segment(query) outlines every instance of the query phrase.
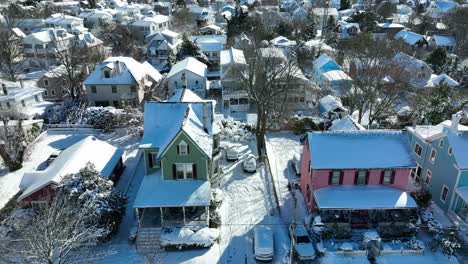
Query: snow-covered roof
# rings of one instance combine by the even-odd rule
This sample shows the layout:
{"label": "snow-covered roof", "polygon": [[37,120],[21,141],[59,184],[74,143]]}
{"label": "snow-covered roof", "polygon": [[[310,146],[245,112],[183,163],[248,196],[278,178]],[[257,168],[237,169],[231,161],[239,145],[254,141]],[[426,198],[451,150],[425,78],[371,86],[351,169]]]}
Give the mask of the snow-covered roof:
{"label": "snow-covered roof", "polygon": [[402,190],[390,187],[379,185],[366,185],[362,186],[358,185],[341,185],[339,186],[335,186],[323,188],[314,191],[314,196],[316,200],[318,208],[323,209],[392,209],[413,208],[417,208],[417,204],[409,194]]}
{"label": "snow-covered roof", "polygon": [[48,28],[37,32],[35,32],[30,34],[26,37],[25,37],[23,41],[27,44],[30,43],[34,43],[38,42],[43,43],[48,43],[53,41],[60,40],[70,39],[74,37],[75,36],[69,33],[64,29],[58,28]]}
{"label": "snow-covered roof", "polygon": [[[134,59],[130,57],[110,57],[102,62],[86,79],[83,83],[84,85],[105,84],[134,84],[141,81],[146,75],[150,76],[153,80],[158,81],[162,78],[161,74],[152,66],[148,62],[140,63]],[[110,78],[105,78],[101,70],[105,67],[112,69],[112,72]]]}
{"label": "snow-covered roof", "polygon": [[[314,66],[316,69],[320,69],[322,71],[337,70],[341,70],[342,68],[333,60],[326,54],[323,54],[313,61]],[[322,69],[326,64],[331,63],[326,69]]]}
{"label": "snow-covered roof", "polygon": [[348,110],[344,107],[339,99],[331,95],[328,95],[320,99],[319,103],[323,108],[325,111],[326,112],[334,111],[337,109],[339,109],[343,111],[347,111]]}
{"label": "snow-covered roof", "polygon": [[292,41],[288,39],[287,38],[282,36],[278,36],[270,41],[274,46],[294,46],[296,45],[296,41]]}
{"label": "snow-covered roof", "polygon": [[209,181],[195,180],[162,180],[161,170],[160,170],[153,174],[144,176],[133,205],[134,208],[157,207],[171,207],[194,206],[210,206],[211,190],[211,185]]}
{"label": "snow-covered roof", "polygon": [[209,40],[211,41],[206,40],[208,41],[203,41],[198,43],[198,44],[200,47],[201,51],[206,52],[221,52],[219,51],[223,50],[223,43],[216,40]]}
{"label": "snow-covered roof", "polygon": [[243,51],[238,49],[233,48],[229,48],[231,49],[221,51],[220,56],[220,65],[237,64],[246,64],[246,62]]}
{"label": "snow-covered roof", "polygon": [[433,35],[432,37],[435,42],[437,46],[455,46],[456,41],[455,40],[454,36],[448,35]]}
{"label": "snow-covered roof", "polygon": [[203,42],[217,41],[222,43],[224,46],[227,42],[227,36],[225,35],[194,35],[190,37],[191,41],[196,43],[199,44]]}
{"label": "snow-covered roof", "polygon": [[456,190],[457,194],[466,202],[468,202],[468,186],[463,186],[465,187],[458,187]]}
{"label": "snow-covered roof", "polygon": [[43,77],[52,78],[56,78],[66,74],[66,69],[64,65],[60,65],[44,73]]}
{"label": "snow-covered roof", "polygon": [[202,102],[206,101],[204,100],[192,91],[192,90],[186,88],[184,89],[177,89],[174,95],[168,100],[166,101],[171,102]]}
{"label": "snow-covered roof", "polygon": [[468,131],[458,132],[459,133],[454,133],[448,129],[447,133],[447,137],[449,141],[453,151],[453,154],[459,168],[462,169],[468,169]]}
{"label": "snow-covered roof", "polygon": [[457,7],[460,5],[456,2],[452,1],[434,1],[434,3],[441,12],[447,12],[453,8]]}
{"label": "snow-covered roof", "polygon": [[459,84],[458,82],[453,79],[449,76],[445,74],[438,75],[438,76],[433,74],[430,81],[435,85],[439,85],[442,81],[449,85],[450,86],[458,86]]}
{"label": "snow-covered roof", "polygon": [[23,99],[31,97],[35,95],[43,93],[46,90],[41,88],[27,87],[22,88],[18,87],[7,87],[8,93],[8,95],[4,95],[3,92],[0,95],[0,102],[15,102],[23,100]]}
{"label": "snow-covered roof", "polygon": [[45,23],[53,23],[51,24],[60,23],[67,23],[75,21],[81,22],[84,20],[81,18],[68,15],[56,14],[52,14],[51,16],[46,19],[45,18]]}
{"label": "snow-covered roof", "polygon": [[311,165],[312,169],[375,169],[398,168],[412,168],[416,166],[411,155],[408,138],[405,132],[401,131],[374,130],[372,131],[351,131],[329,132],[308,132],[308,139],[311,156]]}
{"label": "snow-covered roof", "polygon": [[149,17],[145,17],[136,21],[132,23],[132,26],[147,26],[153,24],[159,24],[170,21],[168,16],[160,15],[154,15],[156,16]]}
{"label": "snow-covered roof", "polygon": [[[192,102],[188,103],[180,102],[146,102],[144,116],[144,134],[140,144],[140,148],[154,148],[159,149],[158,156],[162,154],[169,145],[174,137],[181,131],[185,132],[198,146],[208,157],[212,157],[212,124],[214,112],[214,104],[210,101],[204,102]],[[203,122],[203,108],[205,104],[207,108],[207,133],[204,129]]]}
{"label": "snow-covered roof", "polygon": [[333,48],[328,45],[324,42],[317,39],[313,39],[315,40],[310,40],[304,43],[304,46],[311,48],[314,48],[319,49],[323,52],[333,52],[334,50]]}
{"label": "snow-covered roof", "polygon": [[340,70],[332,70],[330,71],[324,72],[323,75],[327,80],[331,82],[334,81],[341,81],[343,80],[352,81],[351,77],[348,76],[344,71]]}
{"label": "snow-covered roof", "polygon": [[179,36],[179,34],[175,32],[168,29],[164,29],[164,30],[160,32],[163,35],[173,38],[175,38]]}
{"label": "snow-covered roof", "polygon": [[167,78],[169,78],[174,75],[184,70],[187,70],[191,72],[200,76],[205,77],[207,73],[207,66],[203,63],[192,57],[188,57],[172,66],[171,70],[170,71],[167,76]]}
{"label": "snow-covered roof", "polygon": [[404,27],[403,25],[395,23],[377,23],[378,27],[383,28],[399,28],[403,29]]}
{"label": "snow-covered roof", "polygon": [[275,58],[280,59],[284,61],[287,61],[287,59],[285,55],[282,50],[282,49],[274,47],[270,47],[266,48],[261,48],[259,49],[259,53],[262,58]]}
{"label": "snow-covered roof", "polygon": [[113,170],[119,161],[124,151],[94,137],[89,136],[62,151],[56,159],[52,162],[50,166],[43,171],[29,172],[25,173],[19,187],[24,190],[22,194],[17,200],[21,200],[51,183],[58,184],[65,175],[79,172],[80,169],[84,168],[87,163],[90,162],[94,164],[97,171],[101,173],[103,177],[107,179],[111,176]]}
{"label": "snow-covered roof", "polygon": [[347,115],[341,119],[334,120],[332,123],[332,125],[328,130],[335,130],[349,131],[362,130],[366,130],[364,127],[354,120],[351,116]]}
{"label": "snow-covered roof", "polygon": [[400,30],[394,37],[394,39],[401,39],[410,45],[414,45],[419,41],[422,39],[425,39],[424,36],[416,33],[404,30]]}

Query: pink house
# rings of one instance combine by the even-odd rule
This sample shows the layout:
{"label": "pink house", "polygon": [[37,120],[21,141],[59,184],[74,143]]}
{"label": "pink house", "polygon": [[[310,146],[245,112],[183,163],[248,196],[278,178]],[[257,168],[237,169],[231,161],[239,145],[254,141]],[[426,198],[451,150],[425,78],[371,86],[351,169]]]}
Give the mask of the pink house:
{"label": "pink house", "polygon": [[395,131],[381,130],[379,131],[355,131],[309,132],[303,148],[301,171],[301,189],[306,205],[311,212],[319,213],[325,211],[359,211],[360,215],[366,217],[369,210],[386,210],[413,209],[417,207],[415,201],[405,192],[408,185],[408,180],[411,170],[415,165],[410,150],[408,138],[405,131]]}

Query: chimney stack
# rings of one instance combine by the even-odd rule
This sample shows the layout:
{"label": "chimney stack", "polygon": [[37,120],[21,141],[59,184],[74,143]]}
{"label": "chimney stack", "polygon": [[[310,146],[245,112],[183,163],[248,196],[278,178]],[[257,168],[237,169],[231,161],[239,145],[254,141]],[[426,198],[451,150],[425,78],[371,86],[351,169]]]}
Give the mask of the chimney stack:
{"label": "chimney stack", "polygon": [[8,90],[6,86],[7,85],[3,83],[1,84],[3,92],[4,95],[8,95]]}
{"label": "chimney stack", "polygon": [[203,109],[203,128],[206,133],[208,133],[208,114],[207,103],[205,102],[202,103]]}
{"label": "chimney stack", "polygon": [[454,133],[458,132],[458,128],[461,117],[463,113],[462,111],[461,111],[457,113],[452,115],[452,120],[450,128]]}

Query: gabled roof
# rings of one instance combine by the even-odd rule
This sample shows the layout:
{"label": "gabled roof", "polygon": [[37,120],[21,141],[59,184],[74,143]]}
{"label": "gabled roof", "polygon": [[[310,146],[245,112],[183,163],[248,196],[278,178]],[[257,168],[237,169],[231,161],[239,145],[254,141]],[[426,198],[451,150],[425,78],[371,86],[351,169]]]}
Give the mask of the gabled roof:
{"label": "gabled roof", "polygon": [[334,124],[327,130],[331,130],[338,131],[338,130],[345,131],[351,131],[362,130],[366,130],[363,126],[354,120],[351,116],[347,115],[341,119],[335,120],[332,123]]}
{"label": "gabled roof", "polygon": [[447,133],[447,137],[449,141],[453,151],[454,157],[456,161],[459,168],[462,169],[468,169],[468,131],[454,133],[448,129]]}
{"label": "gabled roof", "polygon": [[444,12],[446,12],[455,7],[459,6],[459,4],[453,1],[434,1],[435,5],[438,7],[439,11]]}
{"label": "gabled roof", "polygon": [[403,25],[395,23],[377,23],[378,27],[385,28],[399,28],[403,29],[404,27]]}
{"label": "gabled roof", "polygon": [[[146,102],[144,116],[144,134],[140,146],[142,148],[155,148],[159,149],[158,153],[158,157],[162,154],[179,132],[185,132],[208,157],[212,157],[212,125],[214,114],[214,104],[210,101],[205,102],[192,102],[188,103],[178,102]],[[207,131],[204,130],[203,123],[203,105],[207,106]]]}
{"label": "gabled roof", "polygon": [[205,102],[205,101],[192,91],[189,89],[186,88],[182,89],[177,89],[174,95],[168,100],[166,101],[171,102]]}
{"label": "gabled roof", "polygon": [[394,39],[401,39],[410,45],[414,45],[419,41],[422,39],[425,39],[424,36],[416,33],[404,30],[400,30],[394,37]]}
{"label": "gabled roof", "polygon": [[455,46],[456,42],[454,36],[448,35],[433,35],[433,39],[436,44],[436,45],[441,46]]}
{"label": "gabled roof", "polygon": [[168,16],[160,15],[155,15],[157,16],[149,17],[145,17],[136,21],[131,24],[133,25],[140,26],[144,26],[152,24],[158,24],[170,21]]}
{"label": "gabled roof", "polygon": [[206,52],[220,52],[223,48],[223,43],[216,40],[212,40],[210,41],[203,41],[198,43],[198,44],[200,47],[201,51]]}
{"label": "gabled roof", "polygon": [[8,95],[3,95],[3,93],[0,93],[0,102],[11,102],[20,101],[26,98],[31,97],[35,95],[43,93],[46,89],[31,87],[26,87],[22,88],[18,87],[7,87],[8,91]]}
{"label": "gabled roof", "polygon": [[415,163],[411,154],[408,137],[404,131],[374,130],[372,131],[352,131],[330,132],[308,132],[308,142],[311,158],[311,169],[376,169],[399,168],[411,168],[415,167]]}
{"label": "gabled roof", "polygon": [[319,103],[325,111],[325,112],[336,111],[334,110],[339,109],[342,111],[347,111],[347,110],[342,104],[340,100],[335,97],[331,95],[328,95],[320,99]]}
{"label": "gabled roof", "polygon": [[42,31],[32,33],[25,37],[23,41],[26,43],[37,42],[34,40],[36,40],[42,43],[47,43],[58,40],[69,39],[74,38],[74,35],[73,35],[69,33],[64,29],[52,28],[48,28],[41,30]]}
{"label": "gabled roof", "polygon": [[[342,69],[338,64],[325,54],[323,54],[313,61],[314,66],[322,71],[337,70],[342,70]],[[325,67],[326,65],[326,69]]]}
{"label": "gabled roof", "polygon": [[59,156],[55,159],[49,167],[43,171],[28,172],[24,174],[23,178],[20,184],[20,188],[24,190],[22,194],[17,200],[21,200],[26,197],[51,183],[58,184],[65,175],[79,172],[80,169],[84,168],[87,163],[90,162],[94,164],[97,171],[101,173],[104,178],[109,178],[113,170],[123,154],[123,151],[109,144],[94,137],[89,136],[66,149],[61,152]]}
{"label": "gabled roof", "polygon": [[453,79],[449,76],[444,73],[443,74],[436,76],[438,75],[433,75],[433,77],[431,77],[431,82],[435,85],[439,85],[442,81],[446,83],[451,86],[458,86],[459,84],[458,82]]}
{"label": "gabled roof", "polygon": [[204,77],[206,77],[207,67],[205,64],[192,57],[188,57],[172,66],[171,70],[170,71],[167,76],[167,78],[169,78],[174,75],[184,70],[187,70],[197,75]]}
{"label": "gabled roof", "polygon": [[233,48],[229,48],[231,49],[221,51],[220,56],[220,65],[237,64],[246,64],[246,62],[243,51],[238,49]]}
{"label": "gabled roof", "polygon": [[[84,85],[103,84],[134,84],[141,81],[147,74],[156,81],[160,80],[162,76],[156,69],[147,62],[140,63],[130,57],[110,57],[102,62],[86,79],[83,83]],[[113,70],[110,78],[104,78],[101,71],[105,66]]]}

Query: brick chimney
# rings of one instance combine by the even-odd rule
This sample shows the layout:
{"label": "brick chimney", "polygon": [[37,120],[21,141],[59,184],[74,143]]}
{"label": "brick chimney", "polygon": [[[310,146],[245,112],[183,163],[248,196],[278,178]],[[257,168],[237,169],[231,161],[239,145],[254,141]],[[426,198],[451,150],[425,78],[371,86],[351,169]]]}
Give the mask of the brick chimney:
{"label": "brick chimney", "polygon": [[462,117],[463,113],[463,111],[460,111],[455,114],[452,115],[452,120],[450,128],[454,133],[458,132],[458,129],[459,123]]}
{"label": "brick chimney", "polygon": [[8,90],[6,86],[6,84],[2,83],[1,86],[2,86],[2,90],[4,95],[8,95]]}

